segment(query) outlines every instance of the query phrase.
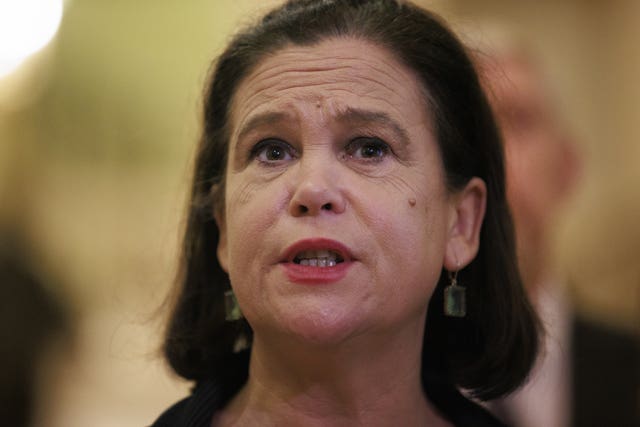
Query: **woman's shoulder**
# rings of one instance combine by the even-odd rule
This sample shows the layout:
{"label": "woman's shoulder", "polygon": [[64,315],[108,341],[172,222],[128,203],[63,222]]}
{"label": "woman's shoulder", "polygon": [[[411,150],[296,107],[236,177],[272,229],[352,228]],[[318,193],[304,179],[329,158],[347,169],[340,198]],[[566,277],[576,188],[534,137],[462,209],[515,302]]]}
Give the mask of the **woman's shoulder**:
{"label": "woman's shoulder", "polygon": [[460,400],[456,399],[448,404],[445,410],[449,418],[455,427],[508,427],[485,408],[478,404],[469,400],[464,397],[460,397]]}
{"label": "woman's shoulder", "polygon": [[249,351],[245,350],[230,355],[217,365],[217,369],[204,379],[199,380],[189,396],[173,405],[163,412],[150,427],[210,427],[214,414],[222,409],[230,398],[234,396],[246,381],[248,376]]}
{"label": "woman's shoulder", "polygon": [[508,427],[484,407],[470,399],[453,386],[441,384],[437,385],[432,384],[426,391],[431,401],[452,425],[456,427]]}
{"label": "woman's shoulder", "polygon": [[184,408],[192,397],[188,397],[174,404],[163,412],[150,427],[166,427],[179,425],[179,420],[183,417],[184,413]]}
{"label": "woman's shoulder", "polygon": [[219,388],[215,383],[208,381],[199,384],[195,387],[191,395],[173,405],[163,412],[158,418],[150,427],[206,427],[210,426],[214,413],[220,409],[221,402]]}

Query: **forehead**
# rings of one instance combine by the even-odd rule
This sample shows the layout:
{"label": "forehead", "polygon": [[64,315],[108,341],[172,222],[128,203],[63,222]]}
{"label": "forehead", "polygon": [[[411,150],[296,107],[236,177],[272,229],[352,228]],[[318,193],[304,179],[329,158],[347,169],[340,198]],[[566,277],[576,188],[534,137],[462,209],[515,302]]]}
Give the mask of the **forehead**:
{"label": "forehead", "polygon": [[254,115],[276,110],[297,116],[305,106],[322,107],[323,111],[329,115],[352,109],[382,111],[399,120],[419,122],[423,124],[428,115],[425,91],[415,73],[395,58],[391,52],[371,42],[348,38],[326,40],[311,46],[301,46],[291,45],[281,49],[261,60],[248,76],[240,84],[235,94],[231,107],[231,127],[236,130],[240,125]]}

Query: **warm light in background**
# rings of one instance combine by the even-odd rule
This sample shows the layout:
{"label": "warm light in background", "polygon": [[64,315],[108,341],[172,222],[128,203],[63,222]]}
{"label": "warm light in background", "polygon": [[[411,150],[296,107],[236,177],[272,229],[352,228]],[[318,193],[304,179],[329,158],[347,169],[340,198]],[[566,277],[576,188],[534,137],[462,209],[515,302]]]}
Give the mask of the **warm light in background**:
{"label": "warm light in background", "polygon": [[42,48],[53,38],[61,22],[63,11],[63,0],[0,0],[0,78],[12,72],[28,57]]}

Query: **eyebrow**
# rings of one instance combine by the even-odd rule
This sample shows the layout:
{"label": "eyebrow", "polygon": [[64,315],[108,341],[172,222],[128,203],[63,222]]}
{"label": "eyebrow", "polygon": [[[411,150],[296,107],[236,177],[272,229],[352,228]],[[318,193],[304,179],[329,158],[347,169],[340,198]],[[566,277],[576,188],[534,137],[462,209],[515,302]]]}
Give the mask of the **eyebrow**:
{"label": "eyebrow", "polygon": [[385,112],[367,110],[349,107],[345,111],[338,113],[338,121],[351,123],[353,122],[362,123],[366,125],[371,123],[380,124],[392,130],[403,146],[407,146],[409,144],[410,140],[407,130]]}
{"label": "eyebrow", "polygon": [[[340,111],[337,115],[336,121],[343,123],[360,123],[365,125],[372,124],[380,124],[392,130],[403,146],[407,146],[410,141],[407,130],[385,112],[368,110],[351,107],[347,107],[344,111]],[[256,115],[252,117],[243,125],[238,133],[237,139],[240,140],[253,130],[262,126],[279,122],[290,121],[294,119],[291,113],[283,112],[264,112]]]}
{"label": "eyebrow", "polygon": [[283,112],[266,112],[264,113],[258,114],[252,117],[244,124],[242,126],[238,134],[237,140],[241,140],[249,133],[253,130],[262,126],[292,119],[291,115],[287,113]]}

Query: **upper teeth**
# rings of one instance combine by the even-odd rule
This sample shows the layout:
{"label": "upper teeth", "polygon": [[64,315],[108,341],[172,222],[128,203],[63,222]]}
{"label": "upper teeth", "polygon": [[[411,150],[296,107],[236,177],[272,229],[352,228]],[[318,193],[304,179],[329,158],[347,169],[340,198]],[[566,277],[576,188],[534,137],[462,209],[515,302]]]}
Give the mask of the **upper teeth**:
{"label": "upper teeth", "polygon": [[338,263],[343,261],[339,254],[328,250],[309,250],[301,252],[294,257],[294,262],[306,266],[310,266],[329,267],[334,266]]}

